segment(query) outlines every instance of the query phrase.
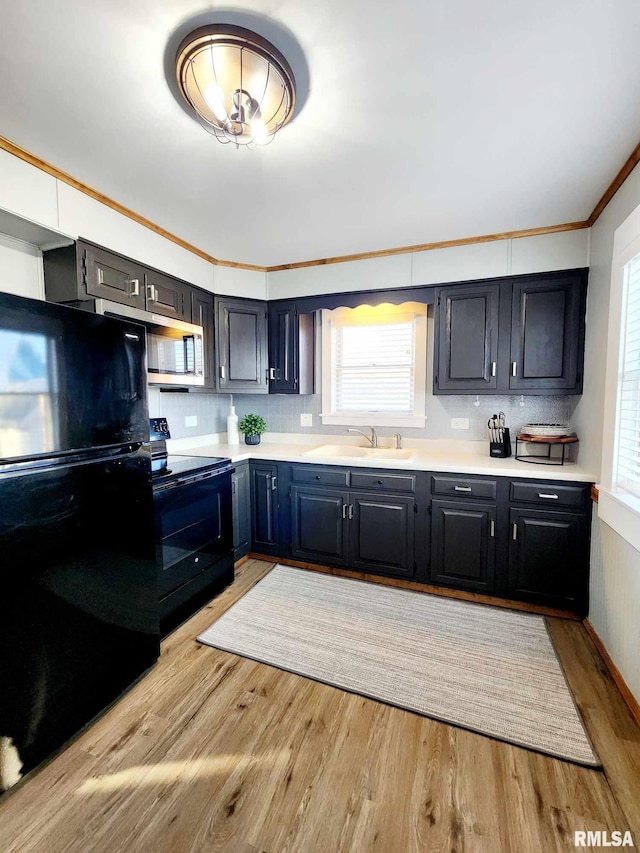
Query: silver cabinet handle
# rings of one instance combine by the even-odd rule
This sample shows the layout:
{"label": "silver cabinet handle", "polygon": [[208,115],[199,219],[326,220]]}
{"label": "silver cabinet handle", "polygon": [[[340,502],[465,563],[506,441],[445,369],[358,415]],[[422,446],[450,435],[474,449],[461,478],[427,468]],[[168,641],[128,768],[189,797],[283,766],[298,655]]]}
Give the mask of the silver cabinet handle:
{"label": "silver cabinet handle", "polygon": [[130,295],[135,297],[139,296],[139,279],[129,279],[130,289]]}
{"label": "silver cabinet handle", "polygon": [[157,290],[155,286],[151,284],[147,284],[147,297],[149,301],[156,302],[157,300]]}
{"label": "silver cabinet handle", "polygon": [[517,373],[517,362],[513,361],[515,362],[512,362],[512,376],[515,377],[516,377]]}
{"label": "silver cabinet handle", "polygon": [[495,361],[491,363],[491,376],[494,377],[496,376],[496,363]]}
{"label": "silver cabinet handle", "polygon": [[514,522],[512,526],[512,538],[514,541],[517,540],[517,523]]}
{"label": "silver cabinet handle", "polygon": [[472,488],[467,486],[454,486],[454,491],[462,492],[466,492],[468,493],[472,492]]}
{"label": "silver cabinet handle", "polygon": [[274,368],[269,368],[268,371],[268,377],[271,381],[276,379],[276,369]]}
{"label": "silver cabinet handle", "polygon": [[226,378],[226,373],[225,366],[221,365],[219,368],[219,376],[222,380]]}
{"label": "silver cabinet handle", "polygon": [[277,484],[277,478],[275,475],[271,475],[270,479],[271,481],[271,489],[272,491],[276,490]]}
{"label": "silver cabinet handle", "polygon": [[348,505],[344,504],[342,506],[342,518],[345,519],[347,518],[347,506]]}
{"label": "silver cabinet handle", "polygon": [[495,538],[495,521],[492,519],[490,522],[490,536],[491,538]]}
{"label": "silver cabinet handle", "polygon": [[559,499],[559,497],[557,494],[545,493],[538,493],[538,497],[542,499]]}
{"label": "silver cabinet handle", "polygon": [[354,516],[354,510],[353,505],[349,504],[348,507],[348,520],[352,520]]}

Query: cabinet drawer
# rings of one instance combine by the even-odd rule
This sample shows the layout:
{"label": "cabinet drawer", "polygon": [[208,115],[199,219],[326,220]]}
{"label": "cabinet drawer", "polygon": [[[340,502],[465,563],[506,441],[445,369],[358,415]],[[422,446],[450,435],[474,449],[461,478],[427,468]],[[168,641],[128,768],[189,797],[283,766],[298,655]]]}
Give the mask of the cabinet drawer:
{"label": "cabinet drawer", "polygon": [[454,496],[458,498],[481,498],[487,500],[496,500],[497,490],[497,481],[474,478],[450,477],[432,476],[432,493],[440,495]]}
{"label": "cabinet drawer", "polygon": [[590,487],[587,483],[573,486],[562,485],[546,482],[511,482],[510,491],[510,501],[533,503],[541,506],[545,505],[551,509],[558,506],[583,507],[587,504],[590,492]]}
{"label": "cabinet drawer", "polygon": [[415,492],[415,475],[403,475],[379,474],[368,472],[351,471],[351,487],[371,490],[390,491]]}
{"label": "cabinet drawer", "polygon": [[348,486],[348,471],[336,469],[329,467],[305,466],[292,466],[292,481],[294,482],[321,485],[327,485]]}

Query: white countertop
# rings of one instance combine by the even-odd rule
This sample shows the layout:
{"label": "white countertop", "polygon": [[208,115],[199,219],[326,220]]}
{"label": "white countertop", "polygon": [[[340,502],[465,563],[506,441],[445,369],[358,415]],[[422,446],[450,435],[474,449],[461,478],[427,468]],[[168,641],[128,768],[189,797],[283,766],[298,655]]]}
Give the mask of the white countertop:
{"label": "white countertop", "polygon": [[441,440],[405,440],[404,447],[412,453],[411,458],[395,460],[365,457],[309,455],[308,451],[318,446],[333,445],[358,446],[359,442],[336,435],[310,435],[266,433],[259,445],[227,445],[225,433],[186,439],[171,439],[168,443],[169,452],[173,454],[228,457],[234,462],[252,459],[366,468],[444,472],[565,481],[596,482],[596,473],[578,464],[566,463],[562,466],[516,461],[513,457],[506,459],[491,458],[488,454],[488,442]]}

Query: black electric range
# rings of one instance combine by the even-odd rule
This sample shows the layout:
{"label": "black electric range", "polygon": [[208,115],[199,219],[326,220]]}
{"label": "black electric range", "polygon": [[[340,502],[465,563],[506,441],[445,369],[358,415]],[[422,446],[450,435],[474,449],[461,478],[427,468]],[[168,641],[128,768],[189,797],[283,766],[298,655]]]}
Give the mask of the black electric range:
{"label": "black electric range", "polygon": [[195,477],[200,474],[231,468],[231,459],[222,457],[212,457],[186,456],[178,454],[168,454],[161,457],[152,457],[152,478],[154,489],[161,484]]}
{"label": "black electric range", "polygon": [[165,418],[150,419],[150,443],[155,531],[155,544],[158,578],[161,636],[166,634],[234,580],[231,483],[232,462],[229,458],[168,454],[165,442],[171,435]]}

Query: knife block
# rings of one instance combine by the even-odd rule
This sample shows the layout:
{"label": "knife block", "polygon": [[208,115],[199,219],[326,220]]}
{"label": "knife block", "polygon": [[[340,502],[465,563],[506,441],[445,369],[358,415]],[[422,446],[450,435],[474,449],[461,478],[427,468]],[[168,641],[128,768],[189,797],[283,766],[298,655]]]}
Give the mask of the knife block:
{"label": "knife block", "polygon": [[512,454],[510,436],[508,427],[503,429],[503,440],[499,442],[490,441],[490,456],[494,458],[509,458]]}

